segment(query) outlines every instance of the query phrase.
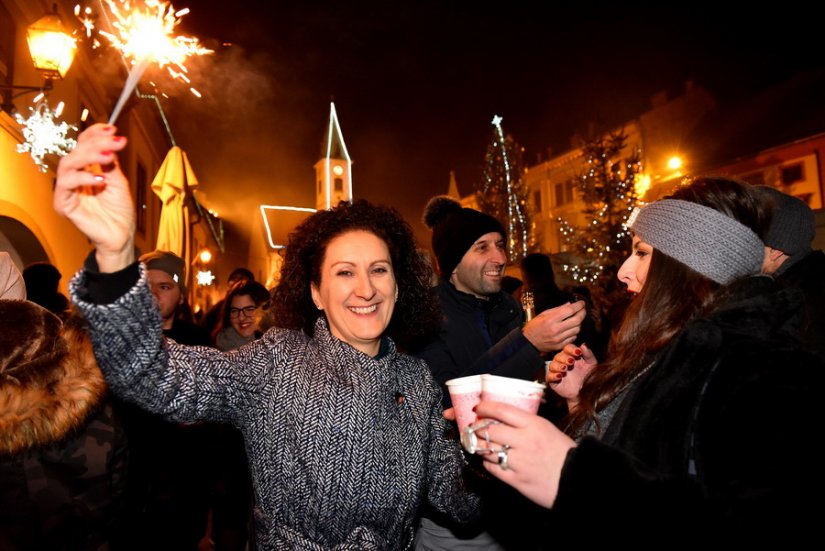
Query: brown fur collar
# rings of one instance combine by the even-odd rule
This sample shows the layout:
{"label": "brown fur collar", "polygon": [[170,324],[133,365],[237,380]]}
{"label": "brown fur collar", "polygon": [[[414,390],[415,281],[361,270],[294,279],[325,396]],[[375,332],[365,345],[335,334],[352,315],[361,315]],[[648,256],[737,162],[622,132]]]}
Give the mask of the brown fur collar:
{"label": "brown fur collar", "polygon": [[90,340],[79,317],[72,317],[64,324],[55,316],[40,306],[28,301],[0,300],[0,456],[19,453],[30,448],[58,441],[83,424],[104,398],[107,388],[101,372],[94,358]]}

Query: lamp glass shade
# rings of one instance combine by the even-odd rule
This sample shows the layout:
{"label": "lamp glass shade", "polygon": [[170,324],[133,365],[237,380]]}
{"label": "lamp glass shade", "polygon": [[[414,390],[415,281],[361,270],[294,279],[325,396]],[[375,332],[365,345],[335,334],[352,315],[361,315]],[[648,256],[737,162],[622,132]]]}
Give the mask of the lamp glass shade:
{"label": "lamp glass shade", "polygon": [[27,39],[33,63],[36,69],[47,79],[63,78],[71,65],[75,56],[77,46],[75,39],[65,32],[61,19],[56,13],[51,13],[42,17],[27,28]]}

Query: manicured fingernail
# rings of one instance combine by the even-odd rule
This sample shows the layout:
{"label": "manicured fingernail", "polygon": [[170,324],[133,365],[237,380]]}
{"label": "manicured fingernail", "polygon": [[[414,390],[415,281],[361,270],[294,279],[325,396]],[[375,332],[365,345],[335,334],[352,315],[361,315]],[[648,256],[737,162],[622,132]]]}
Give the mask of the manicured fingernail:
{"label": "manicured fingernail", "polygon": [[108,132],[113,130],[114,128],[113,126],[109,125],[103,127],[103,130]]}
{"label": "manicured fingernail", "polygon": [[567,364],[571,365],[573,364],[575,360],[572,358],[567,358]]}
{"label": "manicured fingernail", "polygon": [[582,354],[582,350],[578,348],[574,350],[574,354],[577,356],[581,356]]}
{"label": "manicured fingernail", "polygon": [[120,136],[116,136],[112,138],[116,142],[120,142],[124,140],[124,137]]}
{"label": "manicured fingernail", "polygon": [[104,181],[104,177],[101,175],[94,175],[94,177],[93,177],[95,181],[100,182]]}

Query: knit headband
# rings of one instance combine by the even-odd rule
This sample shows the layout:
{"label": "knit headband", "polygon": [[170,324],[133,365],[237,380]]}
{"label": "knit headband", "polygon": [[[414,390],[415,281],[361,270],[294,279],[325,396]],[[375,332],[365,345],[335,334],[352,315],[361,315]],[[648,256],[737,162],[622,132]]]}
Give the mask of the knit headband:
{"label": "knit headband", "polygon": [[740,277],[757,273],[761,270],[764,256],[764,247],[762,241],[751,229],[728,216],[712,208],[682,200],[666,199],[651,203],[640,209],[636,208],[628,219],[627,225],[645,242],[717,283],[726,284]]}

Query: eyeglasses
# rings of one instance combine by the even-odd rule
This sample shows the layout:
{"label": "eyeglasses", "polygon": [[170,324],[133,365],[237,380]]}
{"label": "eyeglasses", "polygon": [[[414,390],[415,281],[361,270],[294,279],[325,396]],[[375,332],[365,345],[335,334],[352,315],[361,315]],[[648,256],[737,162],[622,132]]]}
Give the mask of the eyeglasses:
{"label": "eyeglasses", "polygon": [[231,307],[229,313],[231,318],[239,317],[242,312],[243,316],[248,318],[253,317],[256,310],[258,306],[248,306],[243,308],[237,308]]}

